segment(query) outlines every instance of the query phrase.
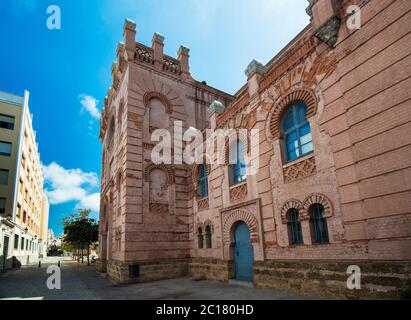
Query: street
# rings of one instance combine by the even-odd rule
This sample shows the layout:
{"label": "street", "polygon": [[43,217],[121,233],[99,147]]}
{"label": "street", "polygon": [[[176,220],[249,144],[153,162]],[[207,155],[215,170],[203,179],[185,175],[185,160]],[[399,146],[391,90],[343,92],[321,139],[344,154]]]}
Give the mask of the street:
{"label": "street", "polygon": [[[152,299],[157,300],[168,299],[172,300],[179,299],[207,300],[212,299],[222,299],[233,300],[237,299],[256,300],[306,299],[310,298],[285,291],[277,291],[269,289],[259,289],[207,280],[197,281],[191,278],[184,278],[165,280],[141,284],[124,285],[120,286],[103,277],[96,273],[94,265],[87,266],[86,262],[80,266],[70,258],[48,257],[42,264],[41,269],[36,265],[27,266],[19,269],[10,270],[0,275],[0,300],[15,300],[20,299],[41,300],[45,299],[50,300],[125,300],[139,300]],[[61,263],[61,289],[50,290],[47,286],[47,278],[52,275],[47,273],[47,267],[53,264],[57,265],[59,259]]]}

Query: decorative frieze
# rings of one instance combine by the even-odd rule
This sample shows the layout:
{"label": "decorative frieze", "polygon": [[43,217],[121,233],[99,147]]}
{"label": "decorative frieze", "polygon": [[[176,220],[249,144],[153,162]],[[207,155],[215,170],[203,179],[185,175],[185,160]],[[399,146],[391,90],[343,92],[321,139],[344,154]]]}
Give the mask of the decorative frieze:
{"label": "decorative frieze", "polygon": [[149,64],[154,64],[153,54],[152,49],[142,45],[143,44],[137,44],[137,46],[135,52],[135,59]]}
{"label": "decorative frieze", "polygon": [[207,210],[209,207],[209,199],[208,197],[206,198],[200,199],[197,201],[198,211],[200,211]]}
{"label": "decorative frieze", "polygon": [[249,105],[250,99],[248,94],[249,93],[245,94],[240,98],[222,114],[217,118],[217,127],[221,127],[222,126],[230,119],[245,109],[245,107]]}
{"label": "decorative frieze", "polygon": [[172,59],[168,58],[163,60],[163,71],[167,71],[175,74],[179,74],[180,73],[180,69],[179,64],[177,61],[173,61]]}
{"label": "decorative frieze", "polygon": [[284,58],[280,60],[277,66],[270,68],[265,77],[260,83],[260,92],[264,91],[276,81],[285,73],[298,63],[315,49],[315,41],[314,37],[310,37],[304,41],[295,49],[286,54]]}
{"label": "decorative frieze", "polygon": [[316,158],[313,157],[306,159],[297,163],[284,167],[283,170],[284,182],[287,183],[306,177],[312,175],[316,172],[316,166],[315,159]]}
{"label": "decorative frieze", "polygon": [[248,192],[248,188],[246,183],[243,183],[243,184],[231,188],[230,191],[230,200],[233,201],[241,200],[246,198]]}
{"label": "decorative frieze", "polygon": [[149,203],[149,209],[150,213],[160,214],[164,214],[168,212],[169,208],[169,205],[165,203],[162,203],[153,201]]}

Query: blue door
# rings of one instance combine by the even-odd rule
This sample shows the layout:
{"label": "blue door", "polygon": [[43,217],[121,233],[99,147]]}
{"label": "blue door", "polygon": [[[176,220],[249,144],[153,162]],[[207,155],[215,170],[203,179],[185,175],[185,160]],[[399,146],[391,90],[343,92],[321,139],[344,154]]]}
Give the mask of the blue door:
{"label": "blue door", "polygon": [[249,229],[246,223],[240,222],[236,227],[234,235],[235,239],[235,253],[234,251],[235,259],[235,274],[237,280],[253,282],[253,248],[250,240],[250,236]]}

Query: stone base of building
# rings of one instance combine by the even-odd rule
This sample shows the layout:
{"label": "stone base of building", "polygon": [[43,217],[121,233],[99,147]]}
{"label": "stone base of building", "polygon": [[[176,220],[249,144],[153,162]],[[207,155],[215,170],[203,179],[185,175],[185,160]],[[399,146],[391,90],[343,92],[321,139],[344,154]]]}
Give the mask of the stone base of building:
{"label": "stone base of building", "polygon": [[[362,299],[390,299],[401,298],[404,291],[411,289],[411,262],[382,261],[352,261],[348,262],[286,261],[266,261],[264,262],[255,262],[254,267],[254,286],[264,288],[285,289],[297,291],[303,293],[329,298]],[[356,265],[360,268],[361,276],[361,288],[351,290],[347,288],[347,279],[351,275],[347,273],[347,268],[352,265]]]}
{"label": "stone base of building", "polygon": [[[381,261],[334,261],[330,262],[320,261],[266,261],[262,262],[254,262],[253,275],[255,287],[290,290],[309,295],[328,298],[363,299],[380,299],[401,298],[404,292],[411,289],[411,262]],[[235,277],[234,265],[232,261],[226,261],[208,258],[194,258],[190,259],[170,259],[155,261],[139,261],[129,262],[111,261],[107,262],[107,274],[110,279],[121,284],[146,282],[190,276],[197,279],[217,280],[225,282]],[[347,288],[347,280],[349,276],[346,269],[352,265],[357,265],[360,269],[361,275],[360,279],[361,288],[351,290]],[[138,275],[131,276],[130,266],[138,266]],[[101,270],[101,263],[96,265],[97,271]]]}
{"label": "stone base of building", "polygon": [[103,263],[101,259],[97,259],[95,262],[96,271],[99,273],[104,273],[106,272],[105,267],[105,263]]}
{"label": "stone base of building", "polygon": [[165,260],[141,261],[133,261],[129,262],[111,261],[107,261],[107,273],[109,278],[114,281],[121,284],[147,282],[188,276],[189,272],[189,259],[163,259]]}
{"label": "stone base of building", "polygon": [[234,277],[234,265],[232,261],[225,261],[217,259],[205,258],[194,258],[190,260],[189,269],[189,275],[193,277],[193,278],[202,279],[216,280],[225,282]]}

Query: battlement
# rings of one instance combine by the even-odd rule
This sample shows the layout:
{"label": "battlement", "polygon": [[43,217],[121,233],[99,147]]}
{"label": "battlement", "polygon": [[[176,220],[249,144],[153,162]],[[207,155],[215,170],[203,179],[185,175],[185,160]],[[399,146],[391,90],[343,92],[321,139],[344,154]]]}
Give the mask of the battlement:
{"label": "battlement", "polygon": [[157,32],[153,35],[151,47],[137,41],[136,38],[136,23],[129,19],[126,19],[123,28],[124,44],[120,44],[117,51],[119,62],[121,59],[121,54],[125,52],[127,56],[127,61],[131,61],[153,69],[159,72],[165,72],[173,76],[180,77],[184,79],[190,79],[191,77],[189,70],[189,54],[190,50],[184,46],[180,46],[176,58],[164,54],[164,36]]}

